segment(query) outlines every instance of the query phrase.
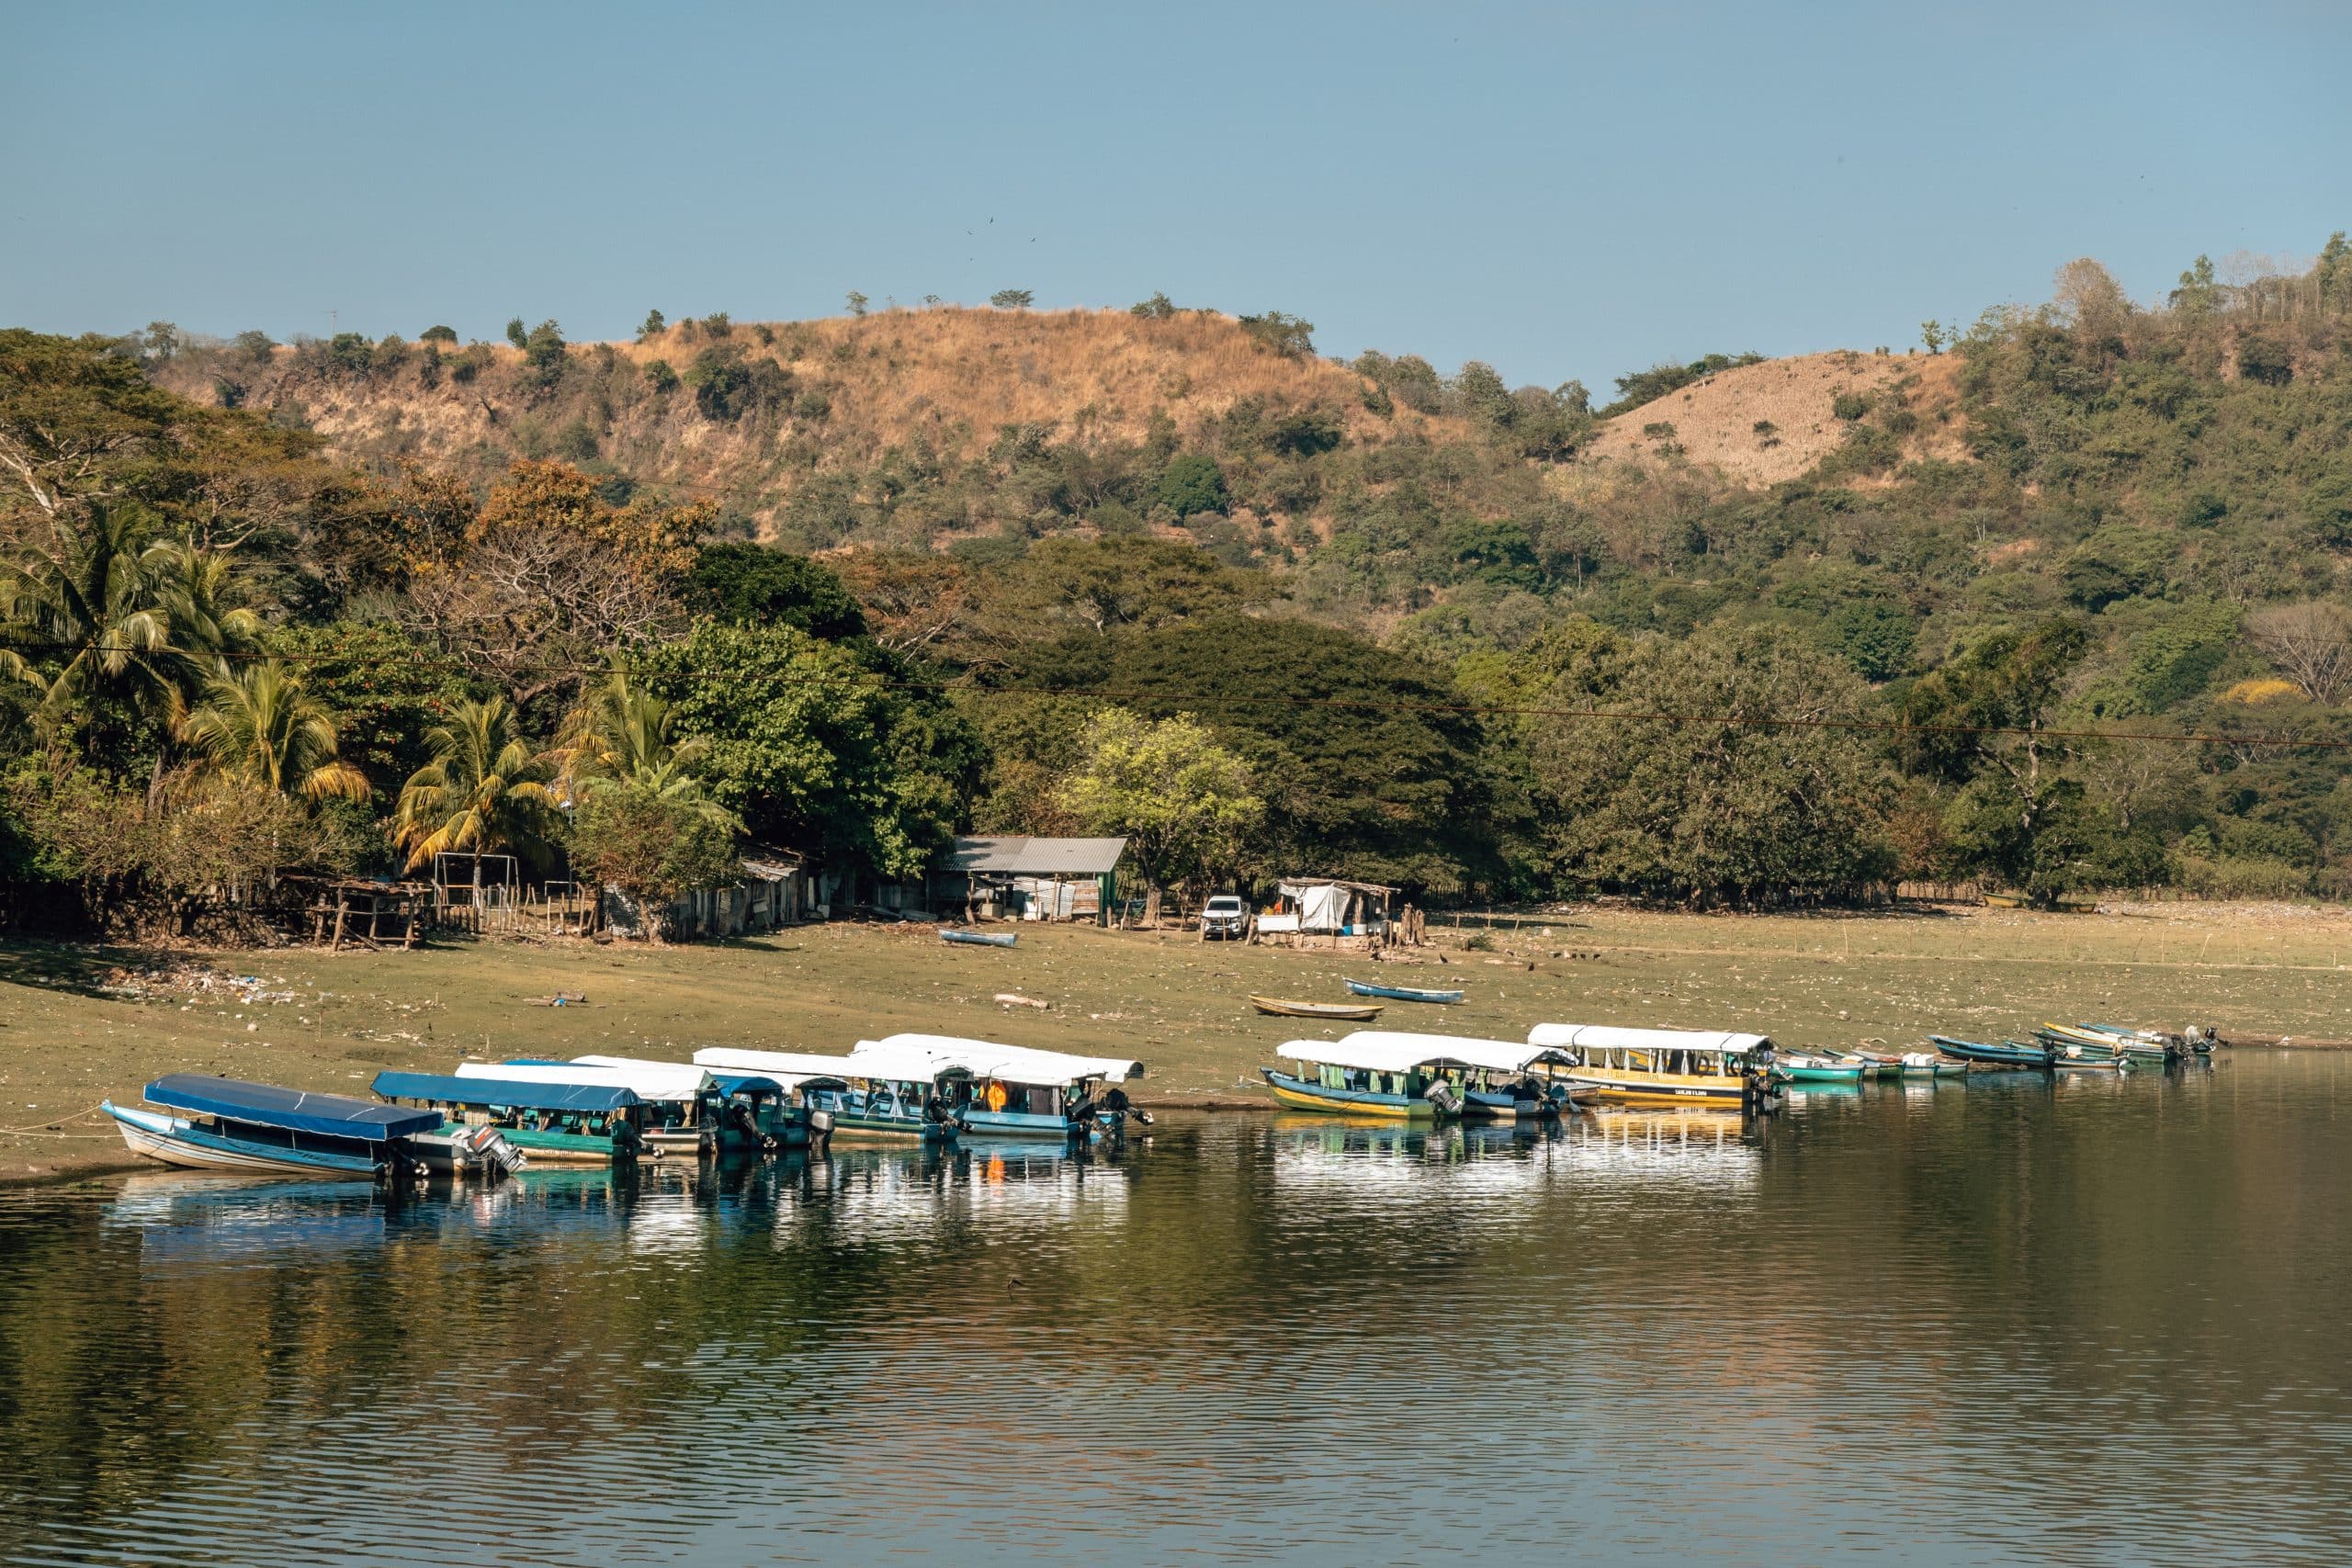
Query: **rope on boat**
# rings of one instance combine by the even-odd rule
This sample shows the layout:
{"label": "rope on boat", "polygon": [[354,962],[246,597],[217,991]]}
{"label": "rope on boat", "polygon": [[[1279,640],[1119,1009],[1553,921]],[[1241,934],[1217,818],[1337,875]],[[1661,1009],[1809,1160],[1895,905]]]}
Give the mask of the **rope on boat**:
{"label": "rope on boat", "polygon": [[73,1135],[62,1134],[62,1127],[97,1114],[102,1110],[104,1101],[94,1104],[82,1111],[71,1116],[28,1124],[22,1127],[0,1128],[0,1136],[38,1135],[42,1133],[57,1132],[60,1136]]}

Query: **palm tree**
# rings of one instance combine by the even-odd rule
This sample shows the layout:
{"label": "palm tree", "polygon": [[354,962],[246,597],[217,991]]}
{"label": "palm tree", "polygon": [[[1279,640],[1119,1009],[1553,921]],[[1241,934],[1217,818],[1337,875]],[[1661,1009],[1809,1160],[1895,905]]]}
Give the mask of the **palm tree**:
{"label": "palm tree", "polygon": [[236,589],[232,561],[227,554],[171,541],[157,552],[153,589],[167,620],[171,646],[177,658],[181,691],[190,694],[201,694],[214,678],[227,674],[232,660],[251,657],[258,649],[263,624],[254,610],[235,604]]}
{"label": "palm tree", "polygon": [[688,807],[738,828],[734,817],[705,796],[702,783],[689,770],[709,749],[707,737],[673,738],[673,716],[668,704],[632,681],[626,671],[615,670],[583,693],[580,702],[567,716],[552,755],[558,763],[557,792],[566,803],[575,802],[589,790],[619,785],[639,790],[663,801]]}
{"label": "palm tree", "polygon": [[325,707],[303,691],[300,679],[275,660],[214,676],[206,688],[207,703],[186,715],[177,728],[182,740],[200,750],[216,772],[260,784],[280,795],[365,800],[370,793],[368,782],[356,766],[338,757],[335,727]]}
{"label": "palm tree", "polygon": [[[458,704],[448,723],[430,728],[424,738],[435,759],[412,775],[401,792],[393,820],[394,841],[408,852],[407,869],[415,870],[445,852],[485,853],[536,845],[558,801],[545,782],[549,769],[524,742],[515,713],[503,696]],[[478,859],[474,881],[481,882]]]}
{"label": "palm tree", "polygon": [[[117,705],[167,716],[174,708],[180,668],[171,637],[171,618],[157,589],[173,560],[175,546],[153,538],[152,515],[135,505],[107,506],[92,502],[87,519],[78,526],[60,518],[47,546],[35,545],[21,560],[0,564],[0,675],[31,686],[40,696],[39,720],[53,725],[81,701],[96,710]],[[62,661],[54,675],[44,675],[40,665],[50,655]]]}

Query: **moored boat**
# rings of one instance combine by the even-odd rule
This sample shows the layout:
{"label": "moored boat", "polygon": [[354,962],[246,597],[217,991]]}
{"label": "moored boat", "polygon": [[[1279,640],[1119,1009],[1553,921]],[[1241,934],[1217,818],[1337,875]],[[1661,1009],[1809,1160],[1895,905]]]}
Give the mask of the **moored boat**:
{"label": "moored boat", "polygon": [[2047,1070],[2054,1065],[2057,1053],[2048,1046],[2022,1044],[2015,1042],[1993,1043],[1968,1041],[1939,1035],[1930,1035],[1930,1042],[1945,1055],[1972,1066],[2033,1068]]}
{"label": "moored boat", "polygon": [[1876,1076],[1876,1065],[1863,1061],[1839,1060],[1818,1055],[1792,1054],[1779,1056],[1770,1069],[1771,1076],[1780,1082],[1815,1084],[1859,1084],[1866,1075]]}
{"label": "moored boat", "polygon": [[1545,1022],[1530,1030],[1528,1043],[1570,1052],[1577,1065],[1555,1071],[1579,1093],[1609,1104],[1644,1106],[1713,1106],[1736,1110],[1772,1092],[1764,1071],[1776,1054],[1770,1039],[1758,1034]]}
{"label": "moored boat", "polygon": [[1265,1015],[1340,1021],[1371,1021],[1376,1020],[1384,1010],[1381,1006],[1341,1003],[1323,1003],[1284,1000],[1251,994],[1248,999],[1257,1011]]}
{"label": "moored boat", "polygon": [[[802,1080],[788,1082],[757,1071],[706,1068],[715,1091],[715,1101],[707,1097],[698,1107],[696,1117],[710,1125],[714,1151],[721,1154],[763,1153],[808,1147],[826,1142],[831,1119],[805,1101]],[[608,1069],[625,1076],[643,1072],[667,1074],[701,1066],[591,1054],[573,1059],[573,1065]],[[649,1085],[634,1085],[643,1100],[662,1079]]]}
{"label": "moored boat", "polygon": [[1344,982],[1350,991],[1360,996],[1443,1005],[1459,1003],[1465,993],[1460,989],[1419,988],[1384,985],[1348,978]]}
{"label": "moored boat", "polygon": [[472,1076],[428,1074],[388,1070],[378,1075],[370,1087],[378,1096],[433,1111],[442,1119],[433,1136],[451,1139],[472,1129],[490,1128],[533,1161],[553,1163],[603,1163],[636,1153],[639,1142],[636,1113],[640,1102],[633,1091],[621,1086],[535,1082]]}
{"label": "moored boat", "polygon": [[1572,1087],[1550,1072],[1572,1064],[1568,1052],[1517,1042],[1397,1031],[1356,1031],[1343,1037],[1338,1043],[1351,1050],[1371,1047],[1421,1052],[1462,1099],[1460,1114],[1465,1121],[1531,1121],[1560,1115],[1572,1103]]}
{"label": "moored boat", "polygon": [[942,940],[952,944],[986,946],[1010,949],[1017,944],[1017,933],[985,933],[944,927],[940,932]]}
{"label": "moored boat", "polygon": [[1274,1055],[1298,1066],[1295,1072],[1262,1066],[1260,1071],[1278,1104],[1294,1110],[1414,1122],[1432,1122],[1460,1115],[1464,1098],[1446,1074],[1461,1065],[1421,1043],[1428,1037],[1383,1032],[1358,1032],[1339,1042],[1293,1041],[1277,1045]]}
{"label": "moored boat", "polygon": [[1142,1063],[1130,1059],[1084,1056],[952,1036],[904,1033],[854,1044],[850,1058],[903,1063],[910,1054],[928,1060],[935,1072],[959,1068],[965,1076],[954,1087],[960,1099],[951,1106],[967,1137],[1091,1139],[1097,1135],[1120,1136],[1129,1119],[1148,1125],[1148,1114],[1132,1104],[1120,1084],[1145,1076]]}
{"label": "moored boat", "polygon": [[943,1142],[954,1139],[962,1126],[954,1106],[968,1100],[969,1071],[956,1064],[942,1064],[926,1052],[886,1050],[878,1043],[864,1055],[840,1056],[712,1046],[695,1052],[695,1062],[717,1073],[760,1073],[796,1088],[812,1110],[831,1116],[834,1137],[875,1136]]}
{"label": "moored boat", "polygon": [[2182,1059],[2188,1053],[2185,1041],[2179,1036],[2154,1031],[2134,1031],[2110,1025],[2089,1023],[2069,1025],[2045,1022],[2034,1032],[2038,1041],[2055,1049],[2076,1045],[2088,1052],[2109,1051],[2144,1061],[2166,1063]]}
{"label": "moored boat", "polygon": [[131,1151],[167,1165],[189,1168],[314,1177],[325,1175],[368,1179],[421,1164],[408,1141],[442,1124],[437,1113],[230,1078],[175,1073],[145,1085],[143,1099],[162,1112],[101,1103]]}
{"label": "moored boat", "polygon": [[717,1154],[723,1097],[716,1079],[707,1070],[689,1064],[637,1062],[622,1066],[623,1058],[571,1061],[525,1058],[495,1063],[464,1062],[458,1066],[455,1076],[543,1084],[629,1089],[640,1102],[633,1121],[641,1142],[640,1154],[652,1157],[694,1158]]}

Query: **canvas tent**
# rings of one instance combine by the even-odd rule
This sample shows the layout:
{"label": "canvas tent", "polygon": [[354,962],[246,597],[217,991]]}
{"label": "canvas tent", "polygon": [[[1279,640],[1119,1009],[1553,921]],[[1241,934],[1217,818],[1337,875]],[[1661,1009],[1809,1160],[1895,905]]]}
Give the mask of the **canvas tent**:
{"label": "canvas tent", "polygon": [[1371,935],[1385,929],[1394,887],[1328,878],[1283,879],[1277,888],[1285,907],[1282,914],[1259,917],[1261,931],[1294,931],[1304,934]]}

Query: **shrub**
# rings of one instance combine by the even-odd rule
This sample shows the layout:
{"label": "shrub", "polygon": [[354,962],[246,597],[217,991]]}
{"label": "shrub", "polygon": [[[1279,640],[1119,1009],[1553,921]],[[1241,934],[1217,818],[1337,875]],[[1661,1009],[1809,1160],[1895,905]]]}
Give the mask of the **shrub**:
{"label": "shrub", "polygon": [[458,336],[453,328],[441,324],[427,327],[420,336],[420,341],[426,344],[444,344],[454,347],[458,343]]}
{"label": "shrub", "polygon": [[659,309],[650,310],[639,329],[639,338],[643,339],[658,335],[666,329],[666,317]]}
{"label": "shrub", "polygon": [[1131,307],[1131,314],[1141,319],[1159,321],[1171,319],[1177,312],[1177,308],[1163,290]]}
{"label": "shrub", "polygon": [[666,359],[657,358],[646,362],[641,370],[648,383],[656,393],[667,393],[678,386],[680,378],[675,370]]}
{"label": "shrub", "polygon": [[1301,318],[1278,311],[1269,311],[1262,315],[1245,315],[1238,318],[1238,325],[1261,346],[1285,357],[1302,358],[1313,355],[1312,333],[1314,325]]}
{"label": "shrub", "polygon": [[1158,502],[1170,508],[1181,521],[1200,513],[1224,512],[1229,498],[1223,474],[1214,460],[1203,454],[1182,454],[1172,458],[1163,471],[1154,495]]}
{"label": "shrub", "polygon": [[1028,309],[1032,304],[1034,296],[1031,290],[1008,288],[1000,290],[991,295],[989,302],[996,309],[1016,310]]}
{"label": "shrub", "polygon": [[1849,423],[1860,420],[1868,413],[1871,404],[1869,398],[1849,391],[1840,390],[1833,399],[1832,412],[1837,419]]}

